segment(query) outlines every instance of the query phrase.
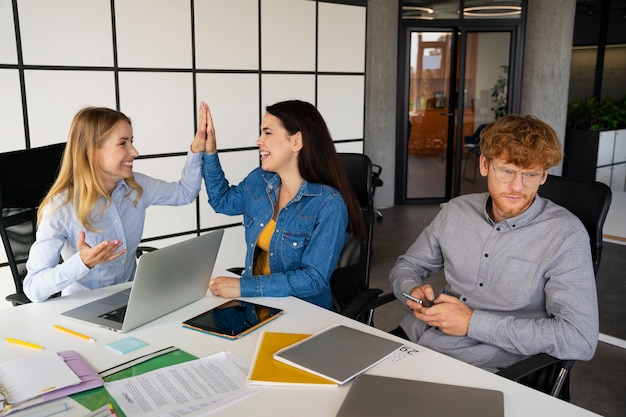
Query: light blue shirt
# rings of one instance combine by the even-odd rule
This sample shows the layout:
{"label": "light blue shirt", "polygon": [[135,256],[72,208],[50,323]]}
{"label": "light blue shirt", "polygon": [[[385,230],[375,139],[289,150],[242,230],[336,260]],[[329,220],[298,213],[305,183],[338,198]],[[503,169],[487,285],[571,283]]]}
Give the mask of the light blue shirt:
{"label": "light blue shirt", "polygon": [[[134,174],[135,179],[143,189],[143,194],[135,207],[134,203],[135,194],[127,195],[131,189],[123,180],[118,182],[111,196],[111,204],[98,214],[105,203],[102,199],[93,212],[93,225],[97,232],[87,231],[78,218],[73,205],[69,203],[55,209],[64,199],[62,195],[57,195],[51,204],[46,206],[36,234],[36,241],[31,248],[27,265],[27,275],[24,281],[24,292],[34,302],[44,301],[54,294],[60,292],[65,295],[126,282],[133,279],[136,267],[136,251],[142,237],[146,210],[150,205],[168,205],[177,206],[191,203],[197,198],[201,185],[202,153],[193,153],[189,150],[181,178],[178,182],[168,182],[152,178],[139,173]],[[126,248],[127,253],[114,260],[88,268],[80,258],[77,247],[80,230],[86,232],[86,243],[92,247],[103,241],[122,240],[121,250]],[[60,257],[64,261],[59,264]]]}

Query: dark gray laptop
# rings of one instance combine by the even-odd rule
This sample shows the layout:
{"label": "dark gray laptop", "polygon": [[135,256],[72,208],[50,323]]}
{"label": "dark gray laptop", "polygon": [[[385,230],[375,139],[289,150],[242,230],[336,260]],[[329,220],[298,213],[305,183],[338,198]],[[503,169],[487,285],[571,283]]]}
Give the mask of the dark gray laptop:
{"label": "dark gray laptop", "polygon": [[504,400],[502,391],[396,378],[362,374],[354,380],[338,412],[335,417],[376,417],[409,415],[414,416],[441,417],[459,416],[468,417],[504,417]]}
{"label": "dark gray laptop", "polygon": [[75,319],[123,333],[129,331],[201,298],[206,295],[208,283],[211,277],[223,234],[223,229],[219,229],[194,238],[144,254],[139,260],[132,287],[126,289],[62,313],[64,317]]}

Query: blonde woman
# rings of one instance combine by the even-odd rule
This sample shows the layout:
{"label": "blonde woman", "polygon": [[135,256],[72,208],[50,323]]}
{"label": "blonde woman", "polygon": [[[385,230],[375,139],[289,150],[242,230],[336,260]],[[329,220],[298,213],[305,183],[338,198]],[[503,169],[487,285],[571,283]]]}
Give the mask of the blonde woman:
{"label": "blonde woman", "polygon": [[143,231],[146,208],[152,205],[185,205],[194,201],[200,191],[202,158],[205,143],[198,135],[193,141],[179,182],[167,182],[133,172],[133,161],[139,155],[135,148],[131,120],[123,113],[104,107],[87,107],[79,111],[73,119],[59,175],[41,204],[38,213],[38,228],[35,242],[30,250],[24,287],[25,294],[34,302],[40,302],[59,292],[64,295],[126,282],[133,279],[136,266],[135,256]]}

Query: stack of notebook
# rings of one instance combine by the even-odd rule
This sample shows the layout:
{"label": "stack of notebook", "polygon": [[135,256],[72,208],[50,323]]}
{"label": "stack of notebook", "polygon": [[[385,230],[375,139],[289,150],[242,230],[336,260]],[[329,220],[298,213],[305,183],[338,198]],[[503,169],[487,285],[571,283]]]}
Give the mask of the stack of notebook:
{"label": "stack of notebook", "polygon": [[254,384],[297,385],[320,385],[337,386],[345,383],[378,363],[402,346],[401,342],[387,339],[342,325],[336,325],[313,335],[301,334],[264,332],[259,339],[249,375],[249,383]]}

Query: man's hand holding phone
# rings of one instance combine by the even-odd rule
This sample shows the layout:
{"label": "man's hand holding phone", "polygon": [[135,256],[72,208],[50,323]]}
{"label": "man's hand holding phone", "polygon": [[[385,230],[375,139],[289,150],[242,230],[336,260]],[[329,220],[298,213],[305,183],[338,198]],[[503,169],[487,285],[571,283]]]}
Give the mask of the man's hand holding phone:
{"label": "man's hand holding phone", "polygon": [[[430,307],[433,305],[432,301],[429,299],[434,299],[434,293],[430,285],[427,284],[423,286],[416,287],[411,290],[411,293],[403,292],[402,295],[406,298],[416,303],[420,306],[425,308]],[[414,310],[417,308],[413,308],[407,301],[407,306]]]}

